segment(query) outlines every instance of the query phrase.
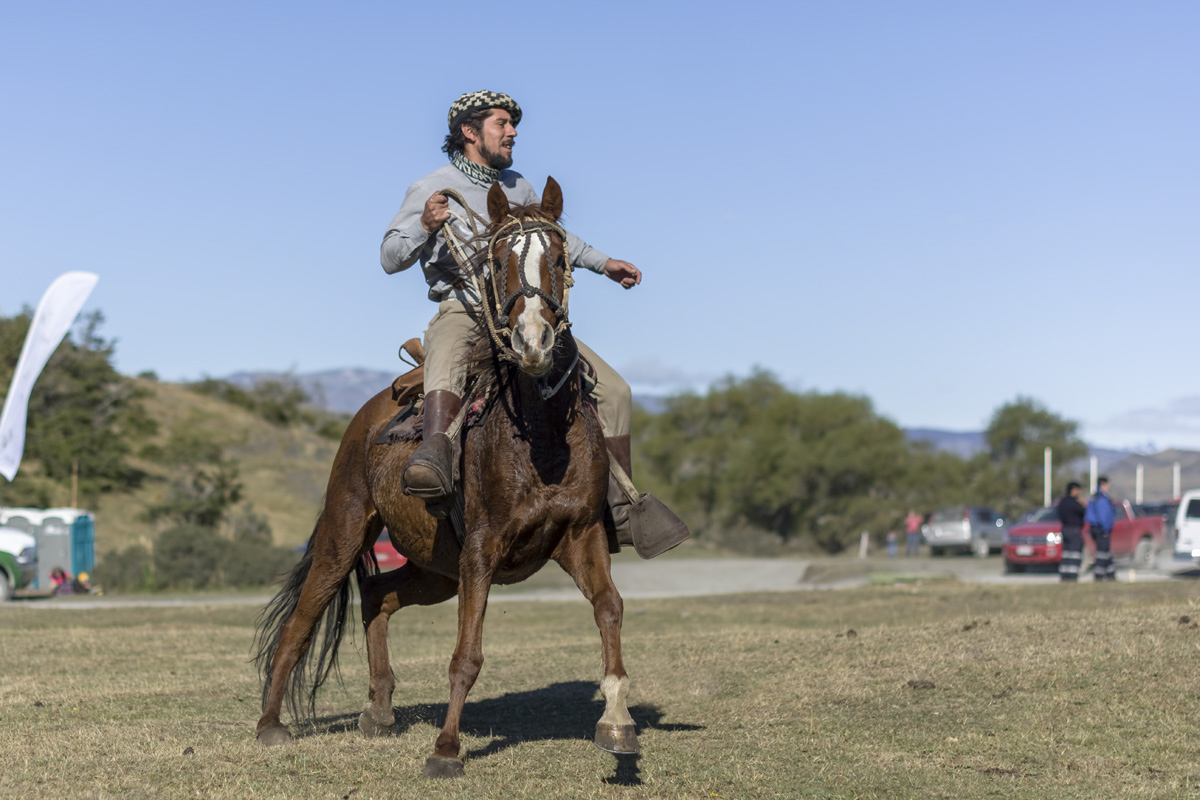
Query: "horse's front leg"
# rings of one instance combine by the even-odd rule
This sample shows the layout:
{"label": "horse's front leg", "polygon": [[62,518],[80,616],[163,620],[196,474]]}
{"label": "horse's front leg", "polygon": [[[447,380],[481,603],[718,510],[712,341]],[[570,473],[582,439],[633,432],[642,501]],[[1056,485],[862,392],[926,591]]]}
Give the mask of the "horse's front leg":
{"label": "horse's front leg", "polygon": [[468,533],[466,547],[460,560],[458,623],[458,635],[456,647],[450,663],[449,674],[451,690],[445,723],[435,743],[434,753],[426,762],[424,773],[427,777],[456,777],[463,775],[463,764],[459,756],[461,748],[459,733],[461,717],[466,698],[478,676],[483,663],[482,630],[489,590],[495,567],[495,559],[484,553],[479,543],[489,537]]}
{"label": "horse's front leg", "polygon": [[572,577],[583,594],[593,605],[595,621],[601,633],[604,674],[601,683],[601,691],[606,705],[604,713],[597,724],[594,741],[601,749],[618,754],[632,754],[640,751],[635,724],[628,711],[627,698],[629,679],[623,665],[621,650],[621,629],[623,618],[623,601],[611,577],[611,564],[606,535],[602,526],[598,524],[583,536],[565,541],[555,559]]}

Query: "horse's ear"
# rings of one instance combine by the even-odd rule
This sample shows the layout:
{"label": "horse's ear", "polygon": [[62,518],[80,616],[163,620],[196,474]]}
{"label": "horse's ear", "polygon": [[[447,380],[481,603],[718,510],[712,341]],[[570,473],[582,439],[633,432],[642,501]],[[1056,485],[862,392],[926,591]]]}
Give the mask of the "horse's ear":
{"label": "horse's ear", "polygon": [[541,209],[553,219],[558,220],[561,216],[563,208],[563,201],[561,189],[559,185],[552,176],[548,176],[544,191],[543,190]]}
{"label": "horse's ear", "polygon": [[509,202],[499,182],[494,182],[488,192],[487,201],[488,214],[492,223],[498,223],[509,216],[510,208]]}

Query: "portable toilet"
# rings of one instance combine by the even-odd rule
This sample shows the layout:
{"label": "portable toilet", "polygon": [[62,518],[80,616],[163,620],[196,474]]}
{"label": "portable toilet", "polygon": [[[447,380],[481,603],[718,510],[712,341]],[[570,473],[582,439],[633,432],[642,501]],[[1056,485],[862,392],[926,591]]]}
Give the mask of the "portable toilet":
{"label": "portable toilet", "polygon": [[26,531],[32,534],[37,542],[38,560],[37,574],[33,586],[39,589],[51,589],[50,573],[57,566],[76,576],[81,572],[90,572],[94,567],[94,519],[89,511],[72,508],[56,508],[43,510],[26,508],[0,508],[0,524]]}

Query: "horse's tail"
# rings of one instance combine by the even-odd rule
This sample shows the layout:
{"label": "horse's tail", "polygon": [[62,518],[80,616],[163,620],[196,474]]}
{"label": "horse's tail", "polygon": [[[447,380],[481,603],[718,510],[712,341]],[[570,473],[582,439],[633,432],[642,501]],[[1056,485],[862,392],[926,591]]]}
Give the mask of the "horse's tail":
{"label": "horse's tail", "polygon": [[[351,605],[350,590],[350,573],[346,573],[325,611],[323,627],[319,621],[312,627],[305,650],[290,673],[286,697],[289,708],[296,719],[315,718],[315,699],[317,691],[337,669],[337,655]],[[271,688],[273,665],[284,625],[296,609],[302,590],[312,568],[317,531],[316,527],[307,544],[304,555],[291,571],[283,587],[257,617],[254,660],[263,682],[262,700],[264,708]],[[360,586],[367,577],[378,574],[378,563],[372,550],[368,550],[356,563],[353,572]],[[312,646],[322,627],[321,645],[319,649]],[[315,669],[311,661],[314,649],[318,649]]]}

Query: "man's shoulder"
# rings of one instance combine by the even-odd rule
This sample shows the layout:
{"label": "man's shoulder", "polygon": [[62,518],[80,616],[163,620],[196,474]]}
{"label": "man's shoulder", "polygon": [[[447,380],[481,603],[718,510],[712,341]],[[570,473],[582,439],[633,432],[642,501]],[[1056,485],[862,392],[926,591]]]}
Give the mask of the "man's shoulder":
{"label": "man's shoulder", "polygon": [[447,164],[418,179],[410,185],[410,189],[437,183],[441,188],[445,185],[447,177],[451,177],[458,174],[457,170],[451,164]]}

